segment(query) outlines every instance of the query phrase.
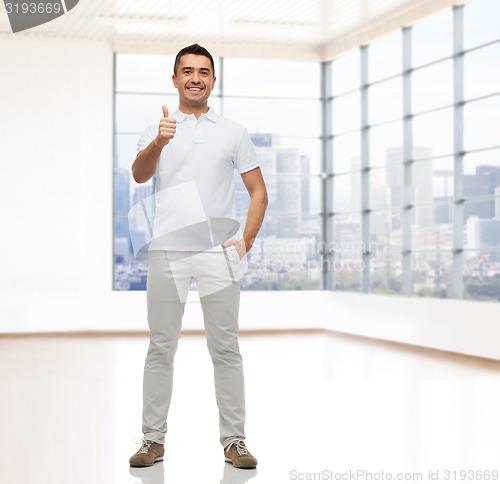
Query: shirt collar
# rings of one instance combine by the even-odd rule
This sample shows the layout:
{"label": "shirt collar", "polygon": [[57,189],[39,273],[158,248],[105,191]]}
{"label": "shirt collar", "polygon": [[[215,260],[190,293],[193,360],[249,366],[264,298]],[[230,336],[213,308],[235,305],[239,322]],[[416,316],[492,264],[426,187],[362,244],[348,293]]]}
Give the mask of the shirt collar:
{"label": "shirt collar", "polygon": [[[199,119],[200,121],[204,116],[208,119],[213,122],[217,122],[219,115],[215,112],[213,108],[209,107],[209,109],[207,113],[202,113]],[[177,120],[178,124],[182,122],[191,115],[181,112],[179,108],[177,108],[173,115],[173,117]],[[191,116],[194,117],[194,115]]]}

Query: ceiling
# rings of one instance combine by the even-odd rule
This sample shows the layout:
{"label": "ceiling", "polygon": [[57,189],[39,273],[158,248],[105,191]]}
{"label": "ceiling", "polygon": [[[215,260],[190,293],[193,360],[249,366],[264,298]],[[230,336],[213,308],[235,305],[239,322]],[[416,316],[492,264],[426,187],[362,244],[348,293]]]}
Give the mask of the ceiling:
{"label": "ceiling", "polygon": [[32,38],[101,41],[112,42],[116,51],[127,52],[175,52],[180,47],[197,42],[212,50],[217,55],[233,55],[267,57],[277,57],[318,60],[325,60],[368,41],[457,4],[465,3],[466,0],[142,0],[80,0],[77,6],[66,14],[50,22],[23,32],[12,34],[4,5],[0,3],[0,38]]}

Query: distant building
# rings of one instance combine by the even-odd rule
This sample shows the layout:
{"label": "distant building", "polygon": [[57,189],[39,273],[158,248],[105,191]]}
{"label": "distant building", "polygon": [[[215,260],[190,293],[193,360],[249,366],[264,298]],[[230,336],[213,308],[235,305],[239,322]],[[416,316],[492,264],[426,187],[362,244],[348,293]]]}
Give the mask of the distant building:
{"label": "distant building", "polygon": [[128,215],[130,208],[130,177],[128,173],[122,172],[115,172],[114,178],[115,182],[114,193],[114,222],[114,235],[115,253],[118,257],[127,255],[133,252],[129,234]]}
{"label": "distant building", "polygon": [[[432,165],[425,161],[417,161],[412,164],[411,180],[412,190],[411,189],[412,197],[411,203],[424,206],[414,211],[414,218],[413,222],[423,227],[428,227],[434,225],[434,211],[432,206],[425,206],[432,203],[434,194]],[[403,147],[393,147],[386,150],[386,161],[387,165],[386,176],[386,184],[390,189],[390,207],[402,207],[404,203],[404,186],[403,151]],[[414,147],[414,159],[425,159],[432,156],[432,150],[424,146]],[[393,220],[393,229],[399,229],[400,219]]]}
{"label": "distant building", "polygon": [[[495,217],[496,219],[500,219],[500,198],[496,198],[495,201]],[[500,197],[500,187],[497,187],[495,190],[495,195],[496,197]]]}
{"label": "distant building", "polygon": [[300,157],[301,188],[301,210],[302,218],[308,218],[310,214],[311,210],[311,206],[310,173],[310,160],[307,156],[302,154]]}
{"label": "distant building", "polygon": [[[476,256],[476,252],[483,252],[487,253],[492,249],[500,249],[500,219],[493,219],[485,220],[481,219],[477,216],[472,216],[467,219],[466,227],[467,241],[466,248],[476,251],[468,254],[472,257]],[[492,261],[500,262],[500,251],[498,252],[493,251],[489,253],[489,260]]]}
{"label": "distant building", "polygon": [[[268,209],[260,235],[265,236],[274,234],[280,237],[292,237],[296,236],[299,225],[302,220],[302,214],[310,214],[310,161],[308,157],[300,154],[299,150],[295,148],[284,148],[279,146],[280,140],[278,135],[257,133],[250,135],[256,149],[268,193]],[[237,179],[235,193],[238,213],[246,212],[248,205],[249,198],[243,183]]]}
{"label": "distant building", "polygon": [[[477,173],[473,175],[463,175],[463,192],[465,198],[471,198],[489,196],[493,196],[494,190],[493,178],[488,174],[479,174]],[[464,224],[469,217],[476,216],[482,219],[489,219],[494,217],[495,211],[494,199],[489,200],[484,200],[475,202],[465,203],[464,208]]]}

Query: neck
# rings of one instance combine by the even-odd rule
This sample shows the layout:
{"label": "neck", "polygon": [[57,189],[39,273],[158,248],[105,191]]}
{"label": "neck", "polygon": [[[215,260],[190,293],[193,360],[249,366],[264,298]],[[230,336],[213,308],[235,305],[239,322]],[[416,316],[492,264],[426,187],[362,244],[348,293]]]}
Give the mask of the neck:
{"label": "neck", "polygon": [[201,116],[202,113],[206,114],[209,110],[207,101],[204,105],[193,105],[184,103],[180,100],[179,109],[180,111],[186,114],[194,114],[197,119]]}

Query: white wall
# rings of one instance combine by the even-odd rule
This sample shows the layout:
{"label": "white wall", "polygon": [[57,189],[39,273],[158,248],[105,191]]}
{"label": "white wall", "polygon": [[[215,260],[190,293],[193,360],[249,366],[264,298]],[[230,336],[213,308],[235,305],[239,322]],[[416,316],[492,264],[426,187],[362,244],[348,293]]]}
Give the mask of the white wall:
{"label": "white wall", "polygon": [[72,313],[80,309],[71,303],[64,321],[43,320],[41,316],[50,317],[50,311],[44,314],[42,308],[57,307],[87,291],[103,294],[111,289],[112,207],[112,136],[113,58],[111,44],[50,41],[13,40],[0,40],[0,64],[2,68],[0,96],[1,127],[0,160],[1,175],[0,179],[2,235],[0,242],[2,261],[0,275],[0,296],[2,304],[0,330],[19,331],[65,327],[72,328]]}
{"label": "white wall", "polygon": [[[147,330],[145,292],[112,292],[112,231],[112,154],[113,56],[109,43],[0,41],[0,62],[3,68],[0,84],[1,139],[0,148],[0,184],[2,234],[0,245],[2,257],[0,267],[0,333],[51,331],[96,330]],[[319,292],[243,292],[240,314],[241,329],[299,328],[306,327],[329,329],[491,358],[500,359],[500,304],[462,301]],[[202,329],[201,311],[195,293],[187,305],[183,328]]]}

